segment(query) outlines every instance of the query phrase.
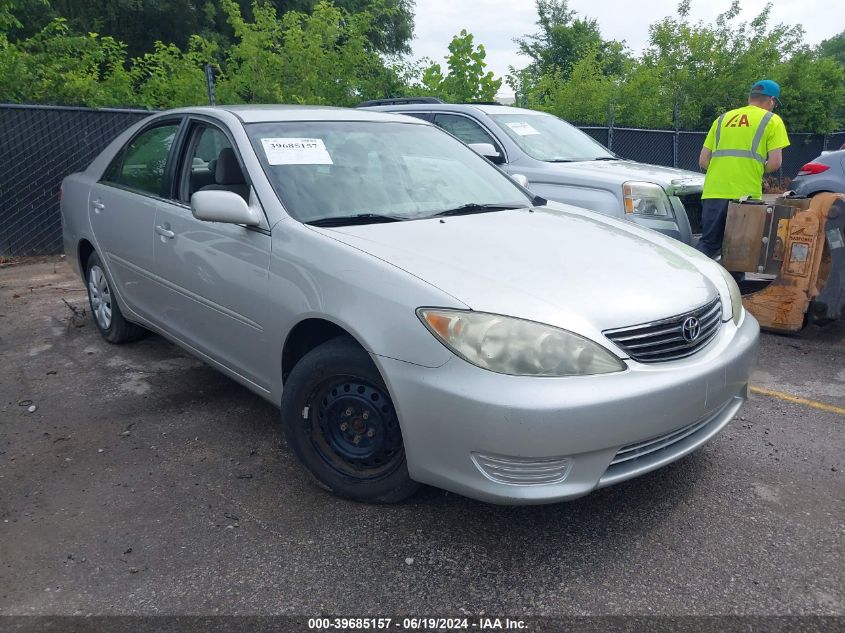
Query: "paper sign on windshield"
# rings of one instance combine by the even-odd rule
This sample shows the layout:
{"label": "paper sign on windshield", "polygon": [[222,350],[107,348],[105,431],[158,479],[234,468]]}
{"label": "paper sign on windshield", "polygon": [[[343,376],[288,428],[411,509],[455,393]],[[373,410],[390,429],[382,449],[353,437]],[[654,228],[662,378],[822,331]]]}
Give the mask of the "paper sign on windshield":
{"label": "paper sign on windshield", "polygon": [[262,138],[261,140],[269,165],[332,165],[333,162],[322,139],[306,138]]}
{"label": "paper sign on windshield", "polygon": [[516,133],[522,136],[533,135],[541,134],[541,133],[528,123],[526,122],[510,122],[505,124]]}

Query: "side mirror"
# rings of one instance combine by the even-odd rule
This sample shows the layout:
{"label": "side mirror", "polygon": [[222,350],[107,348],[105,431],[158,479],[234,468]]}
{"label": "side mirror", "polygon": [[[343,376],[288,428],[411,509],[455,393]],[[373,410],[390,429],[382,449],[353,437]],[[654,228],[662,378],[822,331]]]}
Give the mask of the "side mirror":
{"label": "side mirror", "polygon": [[525,175],[521,174],[511,174],[511,178],[521,186],[524,188],[528,188],[529,183],[528,179]]}
{"label": "side mirror", "polygon": [[495,164],[502,164],[504,161],[504,156],[498,152],[492,144],[488,143],[472,143],[468,145],[473,151],[486,158]]}
{"label": "side mirror", "polygon": [[260,219],[256,210],[252,209],[242,197],[234,192],[223,190],[207,190],[194,193],[191,197],[191,208],[193,216],[198,219],[204,221],[218,222],[256,226],[260,225]]}

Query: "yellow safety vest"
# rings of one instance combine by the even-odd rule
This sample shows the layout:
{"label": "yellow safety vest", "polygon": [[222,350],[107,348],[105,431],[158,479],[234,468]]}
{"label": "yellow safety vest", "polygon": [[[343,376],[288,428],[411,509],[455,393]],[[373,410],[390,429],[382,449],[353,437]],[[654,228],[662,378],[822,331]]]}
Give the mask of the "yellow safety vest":
{"label": "yellow safety vest", "polygon": [[759,199],[762,194],[762,178],[768,152],[790,144],[781,118],[773,113],[757,106],[749,105],[723,114],[714,122],[704,144],[711,152],[711,160],[705,180],[703,198],[719,198],[734,199],[746,196]]}

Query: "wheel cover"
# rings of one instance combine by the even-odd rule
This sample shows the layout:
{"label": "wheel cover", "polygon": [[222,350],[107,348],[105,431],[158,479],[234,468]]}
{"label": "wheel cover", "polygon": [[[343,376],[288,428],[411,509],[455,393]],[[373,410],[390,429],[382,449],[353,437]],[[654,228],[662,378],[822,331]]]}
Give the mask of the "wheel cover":
{"label": "wheel cover", "polygon": [[99,327],[103,330],[108,330],[112,322],[112,299],[109,286],[104,272],[100,266],[95,264],[91,268],[89,272],[88,287],[89,297],[92,310]]}
{"label": "wheel cover", "polygon": [[342,376],[337,376],[324,381],[315,389],[307,407],[307,428],[313,447],[322,460],[341,475],[360,480],[381,478],[393,472],[404,459],[402,438],[397,416],[389,396],[383,389],[362,378]]}

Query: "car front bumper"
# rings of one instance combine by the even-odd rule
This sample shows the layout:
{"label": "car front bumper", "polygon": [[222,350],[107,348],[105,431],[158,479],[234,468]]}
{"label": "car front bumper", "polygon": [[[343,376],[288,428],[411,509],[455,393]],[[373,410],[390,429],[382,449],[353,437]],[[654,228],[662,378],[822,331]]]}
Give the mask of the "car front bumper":
{"label": "car front bumper", "polygon": [[627,371],[596,376],[547,378],[509,376],[485,371],[455,357],[441,367],[431,369],[383,357],[374,357],[390,390],[400,417],[410,476],[418,481],[484,501],[506,504],[547,503],[575,498],[596,489],[649,472],[692,452],[719,432],[734,416],[747,397],[747,384],[757,355],[759,326],[747,312],[739,327],[723,322],[719,334],[703,351],[682,360],[646,365],[627,360]]}

